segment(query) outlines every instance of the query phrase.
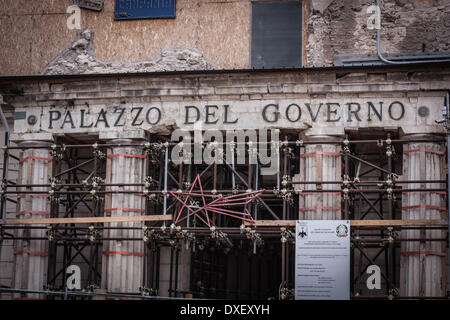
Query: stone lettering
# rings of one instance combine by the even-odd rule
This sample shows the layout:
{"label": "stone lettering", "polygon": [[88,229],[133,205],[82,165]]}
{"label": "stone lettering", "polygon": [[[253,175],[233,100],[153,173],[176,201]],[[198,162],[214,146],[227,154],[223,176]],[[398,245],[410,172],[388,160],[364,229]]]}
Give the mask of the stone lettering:
{"label": "stone lettering", "polygon": [[60,128],[63,129],[66,123],[70,123],[71,127],[72,128],[74,129],[75,127],[71,114],[70,110],[69,112],[68,110],[65,116],[64,120]]}
{"label": "stone lettering", "polygon": [[[185,124],[194,124],[198,121],[200,120],[200,111],[197,107],[193,106],[186,106],[185,109],[186,111]],[[193,108],[196,112],[196,120],[192,122],[189,121],[190,117],[189,116],[189,110],[192,110]]]}
{"label": "stone lettering", "polygon": [[110,127],[106,117],[107,112],[103,109],[101,109],[100,114],[98,116],[95,126],[97,129],[99,122],[104,122],[105,126],[105,128],[109,128]]}
{"label": "stone lettering", "polygon": [[340,104],[338,103],[327,103],[327,122],[337,122],[341,119],[340,115],[339,118],[331,119],[331,114],[337,115],[337,109],[331,109],[332,106],[338,106],[336,107],[340,108]]}
{"label": "stone lettering", "polygon": [[[269,104],[264,107],[262,115],[264,120],[265,121],[271,123],[277,122],[279,117],[279,106],[274,104]],[[271,107],[275,107],[275,109],[276,111],[271,114],[275,117],[273,119],[269,119],[267,116],[267,109]]]}
{"label": "stone lettering", "polygon": [[377,110],[372,102],[368,102],[368,121],[372,121],[371,116],[371,111],[372,109],[380,121],[382,121],[382,112],[383,102],[380,102],[380,107],[379,111]]}
{"label": "stone lettering", "polygon": [[225,111],[225,117],[224,124],[234,124],[238,122],[238,119],[236,119],[233,121],[228,121],[228,117],[229,105],[225,105],[224,107]]}
{"label": "stone lettering", "polygon": [[316,120],[320,111],[321,107],[322,107],[322,103],[320,103],[320,104],[315,115],[313,115],[310,103],[305,103],[306,106],[308,110],[311,117],[311,120],[314,122],[316,122]]}
{"label": "stone lettering", "polygon": [[[59,120],[61,117],[61,112],[59,111],[50,111],[49,114],[49,129],[53,129],[53,122]],[[56,115],[56,117],[53,116]]]}
{"label": "stone lettering", "polygon": [[[359,113],[361,109],[361,105],[359,103],[355,103],[351,102],[353,103],[347,103],[348,109],[348,118],[347,122],[352,122],[352,114],[354,114],[356,119],[359,121],[361,121],[361,117],[360,119],[358,112]],[[352,110],[352,105],[357,106],[357,110]]]}
{"label": "stone lettering", "polygon": [[137,123],[137,121],[143,109],[142,107],[136,107],[131,109],[132,114],[134,110],[137,110],[137,112],[133,120],[132,125],[133,126],[140,126],[142,125],[144,121],[142,121],[139,123]]}
{"label": "stone lettering", "polygon": [[85,114],[86,110],[84,109],[82,109],[80,110],[81,114],[81,119],[80,128],[90,128],[95,124],[91,123],[90,125],[84,125],[85,119]]}
{"label": "stone lettering", "polygon": [[[397,121],[402,119],[405,113],[405,108],[404,106],[401,102],[397,101],[396,101],[391,103],[388,109],[388,113],[391,119]],[[400,107],[400,115],[396,117],[393,114],[393,109],[392,111],[394,105],[399,105]]]}
{"label": "stone lettering", "polygon": [[126,109],[125,108],[115,107],[114,109],[114,113],[119,113],[119,115],[116,120],[114,124],[114,127],[121,127],[125,126],[125,123],[119,124],[119,123],[121,120]]}
{"label": "stone lettering", "polygon": [[[210,109],[214,108],[214,109],[218,110],[218,106],[214,105],[208,105],[204,108],[206,108],[206,117],[205,124],[217,124],[218,120],[219,121],[216,117],[215,112],[210,112]],[[210,116],[213,116],[215,119],[215,121],[211,121],[209,120]]]}
{"label": "stone lettering", "polygon": [[[286,117],[288,121],[292,122],[296,122],[301,119],[302,113],[300,106],[299,106],[296,104],[291,104],[287,107],[286,112]],[[293,108],[297,109],[297,114],[298,114],[296,119],[291,119],[289,115],[290,114],[289,112],[291,108]]]}
{"label": "stone lettering", "polygon": [[[147,111],[146,116],[146,121],[151,125],[155,125],[159,123],[162,117],[161,110],[155,107],[152,107]],[[157,115],[157,120],[152,122],[150,119],[150,113],[154,110],[156,110],[158,115]]]}

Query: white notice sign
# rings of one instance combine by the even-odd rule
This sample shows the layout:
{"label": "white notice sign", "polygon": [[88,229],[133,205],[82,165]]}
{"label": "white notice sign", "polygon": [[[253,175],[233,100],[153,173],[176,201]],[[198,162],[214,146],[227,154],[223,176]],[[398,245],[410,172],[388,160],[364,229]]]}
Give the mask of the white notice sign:
{"label": "white notice sign", "polygon": [[350,221],[346,220],[302,220],[296,222],[296,247],[295,270],[295,300],[350,300]]}

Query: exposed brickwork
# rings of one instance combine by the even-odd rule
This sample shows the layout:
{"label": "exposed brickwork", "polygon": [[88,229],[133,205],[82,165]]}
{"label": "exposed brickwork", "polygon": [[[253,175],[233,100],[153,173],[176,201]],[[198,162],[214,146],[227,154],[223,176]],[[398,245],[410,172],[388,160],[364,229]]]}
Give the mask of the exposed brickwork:
{"label": "exposed brickwork", "polygon": [[[308,60],[308,66],[329,66],[333,64],[334,55],[341,54],[376,54],[376,30],[368,30],[368,19],[371,14],[366,10],[377,2],[370,0],[336,0],[332,1],[310,0],[313,4],[310,8],[308,24],[308,42],[307,46]],[[450,51],[450,2],[445,0],[426,1],[422,0],[381,0],[382,23],[381,34],[382,50],[384,54],[409,53],[430,53]]]}

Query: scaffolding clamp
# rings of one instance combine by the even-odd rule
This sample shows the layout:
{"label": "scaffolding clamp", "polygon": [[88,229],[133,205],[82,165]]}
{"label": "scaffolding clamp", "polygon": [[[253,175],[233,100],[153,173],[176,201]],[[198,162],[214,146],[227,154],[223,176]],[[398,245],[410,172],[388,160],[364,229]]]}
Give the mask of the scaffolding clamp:
{"label": "scaffolding clamp", "polygon": [[349,149],[350,142],[347,137],[346,139],[345,137],[345,140],[343,142],[344,146],[343,151],[345,153],[350,153],[350,147]]}
{"label": "scaffolding clamp", "polygon": [[156,289],[144,287],[140,287],[139,290],[141,295],[144,296],[157,296],[158,294],[158,290]]}
{"label": "scaffolding clamp", "polygon": [[289,240],[290,242],[294,241],[295,237],[293,232],[284,227],[282,227],[281,229],[280,227],[281,233],[281,242],[284,243],[288,242]]}
{"label": "scaffolding clamp", "polygon": [[388,294],[388,300],[393,300],[397,295],[398,297],[399,292],[400,291],[396,288],[391,288],[393,289],[389,289]]}
{"label": "scaffolding clamp", "polygon": [[233,245],[231,240],[229,239],[227,234],[219,230],[214,226],[213,225],[210,229],[211,233],[211,239],[215,240],[215,241],[218,245],[223,244],[228,247],[232,247]]}
{"label": "scaffolding clamp", "polygon": [[387,231],[386,236],[383,240],[384,245],[385,244],[387,243],[392,244],[394,243],[396,238],[399,236],[399,232],[394,230],[394,228],[392,227],[387,227],[386,230]]}
{"label": "scaffolding clamp", "polygon": [[60,180],[55,177],[50,177],[49,180],[50,186],[50,190],[48,191],[49,197],[50,202],[57,204],[61,203],[60,202],[60,199],[58,195],[57,196],[56,191],[58,191],[58,187],[61,182]]}
{"label": "scaffolding clamp", "polygon": [[48,240],[49,242],[50,240],[50,242],[55,240],[56,236],[56,231],[53,225],[49,225],[48,224],[46,233]]}
{"label": "scaffolding clamp", "polygon": [[244,229],[246,237],[246,238],[252,241],[252,244],[254,244],[259,247],[261,247],[264,243],[264,241],[262,239],[260,234],[255,231],[257,230],[253,229],[253,230],[250,228],[246,228]]}
{"label": "scaffolding clamp", "polygon": [[106,158],[106,154],[104,153],[100,150],[99,149],[98,143],[94,143],[92,146],[93,150],[94,148],[93,154],[95,158],[100,159],[104,159]]}
{"label": "scaffolding clamp", "polygon": [[382,139],[378,139],[377,142],[377,147],[381,148],[382,146],[383,148],[384,143]]}
{"label": "scaffolding clamp", "polygon": [[56,160],[62,160],[63,158],[63,151],[65,151],[67,146],[63,145],[58,149],[58,146],[55,144],[53,144],[49,153],[52,158]]}
{"label": "scaffolding clamp", "polygon": [[281,300],[289,300],[293,298],[294,296],[294,289],[289,289],[285,286],[285,282],[280,285],[279,294],[280,301]]}
{"label": "scaffolding clamp", "polygon": [[2,198],[5,197],[5,194],[7,190],[7,183],[6,179],[3,179],[1,185],[0,195]]}
{"label": "scaffolding clamp", "polygon": [[88,228],[88,233],[87,235],[90,242],[92,243],[96,241],[98,233],[97,234],[97,229],[96,231],[94,225],[91,224]]}
{"label": "scaffolding clamp", "polygon": [[345,188],[342,190],[343,194],[343,199],[345,200],[349,200],[349,189],[347,188]]}
{"label": "scaffolding clamp", "polygon": [[393,191],[392,187],[388,187],[386,190],[388,197],[388,199],[393,199]]}

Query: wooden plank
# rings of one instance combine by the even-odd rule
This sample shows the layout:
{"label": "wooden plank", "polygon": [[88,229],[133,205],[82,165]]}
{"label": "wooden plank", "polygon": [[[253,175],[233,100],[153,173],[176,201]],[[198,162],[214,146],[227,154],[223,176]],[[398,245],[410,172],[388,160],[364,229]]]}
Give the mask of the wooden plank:
{"label": "wooden plank", "polygon": [[172,221],[172,215],[153,215],[151,216],[137,216],[105,217],[92,217],[70,218],[61,218],[39,219],[13,219],[0,222],[0,224],[9,225],[21,225],[44,224],[73,224],[96,223],[128,222],[153,221]]}
{"label": "wooden plank", "polygon": [[[443,220],[350,220],[351,226],[447,226],[447,223]],[[256,226],[279,227],[293,227],[297,224],[295,220],[260,220],[253,222],[245,222],[245,226]]]}

